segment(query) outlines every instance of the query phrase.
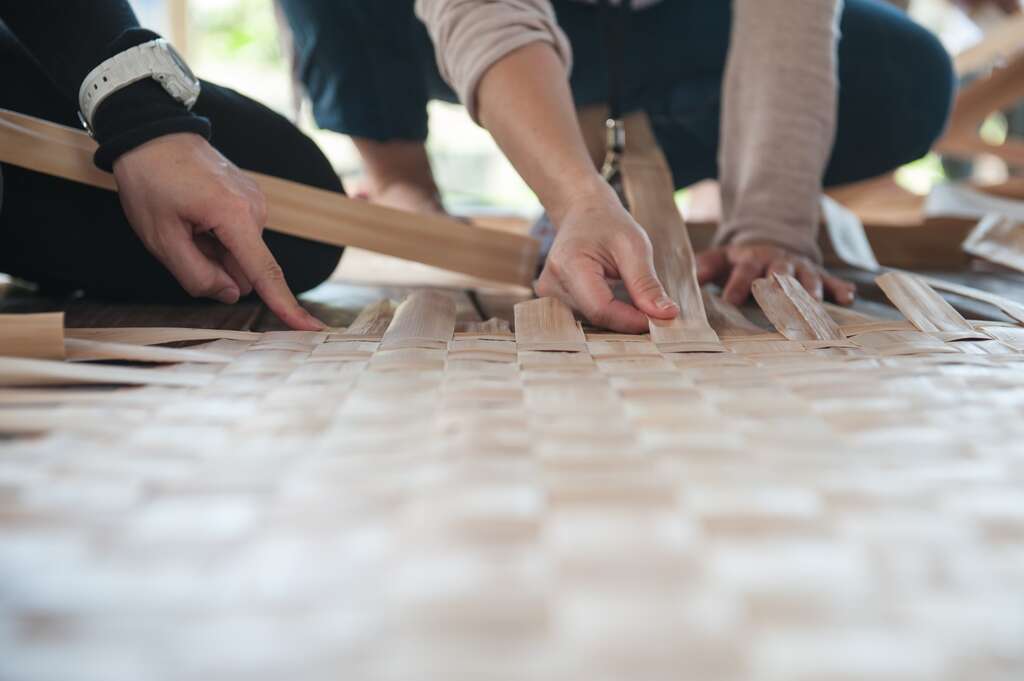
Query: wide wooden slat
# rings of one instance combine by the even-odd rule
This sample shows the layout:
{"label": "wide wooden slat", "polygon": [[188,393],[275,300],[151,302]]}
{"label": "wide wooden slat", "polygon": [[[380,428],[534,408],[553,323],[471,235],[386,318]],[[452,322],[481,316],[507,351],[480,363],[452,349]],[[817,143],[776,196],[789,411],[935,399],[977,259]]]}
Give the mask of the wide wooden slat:
{"label": "wide wooden slat", "polygon": [[[526,236],[477,227],[443,216],[408,213],[345,197],[336,193],[257,173],[248,172],[265,193],[268,212],[267,227],[279,232],[327,244],[357,247],[491,280],[529,286],[535,274],[539,247],[535,240]],[[116,190],[115,178],[93,166],[92,157],[97,145],[83,132],[6,110],[0,110],[0,161],[108,190]]]}
{"label": "wide wooden slat", "polygon": [[0,356],[21,357],[43,359],[63,359],[65,355],[64,340],[64,313],[51,313],[23,314],[0,314]]}
{"label": "wide wooden slat", "polygon": [[985,335],[980,333],[922,279],[908,273],[898,272],[889,272],[876,278],[876,282],[891,302],[918,329],[923,332],[936,334],[944,340],[987,339]]}

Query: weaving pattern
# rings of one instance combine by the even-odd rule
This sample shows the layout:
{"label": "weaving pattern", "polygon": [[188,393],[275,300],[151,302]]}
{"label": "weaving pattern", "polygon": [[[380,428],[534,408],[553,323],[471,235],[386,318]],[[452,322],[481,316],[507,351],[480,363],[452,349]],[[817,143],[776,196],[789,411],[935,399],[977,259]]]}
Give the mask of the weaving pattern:
{"label": "weaving pattern", "polygon": [[[553,299],[519,304],[514,333],[506,320],[459,322],[445,294],[423,291],[397,307],[385,301],[369,307],[350,328],[324,333],[270,332],[194,346],[231,359],[221,363],[185,363],[154,371],[191,376],[185,383],[108,391],[72,390],[46,411],[26,402],[56,400],[37,389],[2,390],[5,429],[49,434],[0,444],[0,678],[9,679],[511,679],[1015,679],[1024,668],[1024,327],[970,322],[971,333],[926,332],[913,323],[828,314],[815,301],[783,304],[767,315],[783,332],[761,330],[716,299],[707,305],[725,352],[662,352],[648,337],[587,332]],[[766,300],[778,300],[792,282],[767,282]]]}

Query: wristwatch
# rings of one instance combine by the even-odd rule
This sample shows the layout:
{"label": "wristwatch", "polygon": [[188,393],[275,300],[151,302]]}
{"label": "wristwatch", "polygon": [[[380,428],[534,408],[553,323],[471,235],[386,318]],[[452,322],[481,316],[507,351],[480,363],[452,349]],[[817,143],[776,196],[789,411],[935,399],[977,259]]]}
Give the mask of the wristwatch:
{"label": "wristwatch", "polygon": [[200,94],[200,84],[181,56],[167,40],[160,38],[128,49],[104,61],[87,75],[82,84],[79,94],[79,117],[85,129],[93,135],[93,116],[102,101],[111,95],[133,83],[149,78],[156,80],[170,96],[191,109]]}

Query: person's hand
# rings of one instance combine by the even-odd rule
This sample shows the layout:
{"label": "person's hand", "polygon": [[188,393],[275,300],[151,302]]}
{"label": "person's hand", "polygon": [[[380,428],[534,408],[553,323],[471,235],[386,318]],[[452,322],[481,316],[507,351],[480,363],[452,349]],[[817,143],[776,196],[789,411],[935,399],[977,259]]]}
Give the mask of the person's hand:
{"label": "person's hand", "polygon": [[[626,333],[642,333],[648,331],[648,316],[663,319],[672,319],[679,313],[678,307],[666,294],[655,273],[652,257],[652,247],[647,235],[625,210],[609,186],[605,185],[595,196],[577,197],[563,214],[551,215],[558,231],[536,287],[538,295],[556,297],[583,314],[593,324]],[[614,299],[610,280],[622,279],[634,305]]]}
{"label": "person's hand", "polygon": [[993,5],[1008,14],[1012,14],[1021,11],[1021,0],[956,0],[956,3],[969,12],[974,11],[984,6]]}
{"label": "person's hand", "polygon": [[825,293],[842,305],[851,305],[854,299],[856,288],[854,284],[831,275],[808,258],[768,243],[744,243],[710,249],[697,256],[698,279],[701,284],[716,282],[724,285],[723,296],[729,304],[742,305],[750,295],[753,280],[776,273],[795,276],[808,292],[818,300],[822,300]]}
{"label": "person's hand", "polygon": [[190,295],[231,303],[255,290],[271,310],[293,329],[320,330],[325,326],[301,307],[287,285],[281,268],[264,242],[261,235],[266,214],[264,199],[258,186],[200,136],[188,133],[159,137],[122,155],[113,166],[123,208],[132,227],[148,250],[165,266]]}

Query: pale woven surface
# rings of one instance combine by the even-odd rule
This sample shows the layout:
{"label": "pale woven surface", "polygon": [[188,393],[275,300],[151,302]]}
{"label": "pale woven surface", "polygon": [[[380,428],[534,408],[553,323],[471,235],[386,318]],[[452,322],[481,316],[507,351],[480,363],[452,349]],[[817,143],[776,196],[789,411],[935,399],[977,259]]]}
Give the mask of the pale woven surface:
{"label": "pale woven surface", "polygon": [[901,322],[861,322],[840,327],[856,347],[814,347],[773,334],[723,338],[725,353],[664,354],[642,337],[621,342],[590,333],[584,352],[521,351],[499,326],[455,336],[446,349],[405,347],[382,352],[375,340],[345,341],[343,335],[273,332],[250,341],[221,340],[198,347],[236,356],[230,364],[178,365],[167,370],[210,374],[205,387],[122,390],[70,400],[63,407],[13,405],[20,415],[60,426],[44,437],[0,442],[0,679],[446,679],[818,680],[825,679],[1017,680],[1024,670],[1024,332],[1010,325],[980,326],[1002,340],[946,342]]}

